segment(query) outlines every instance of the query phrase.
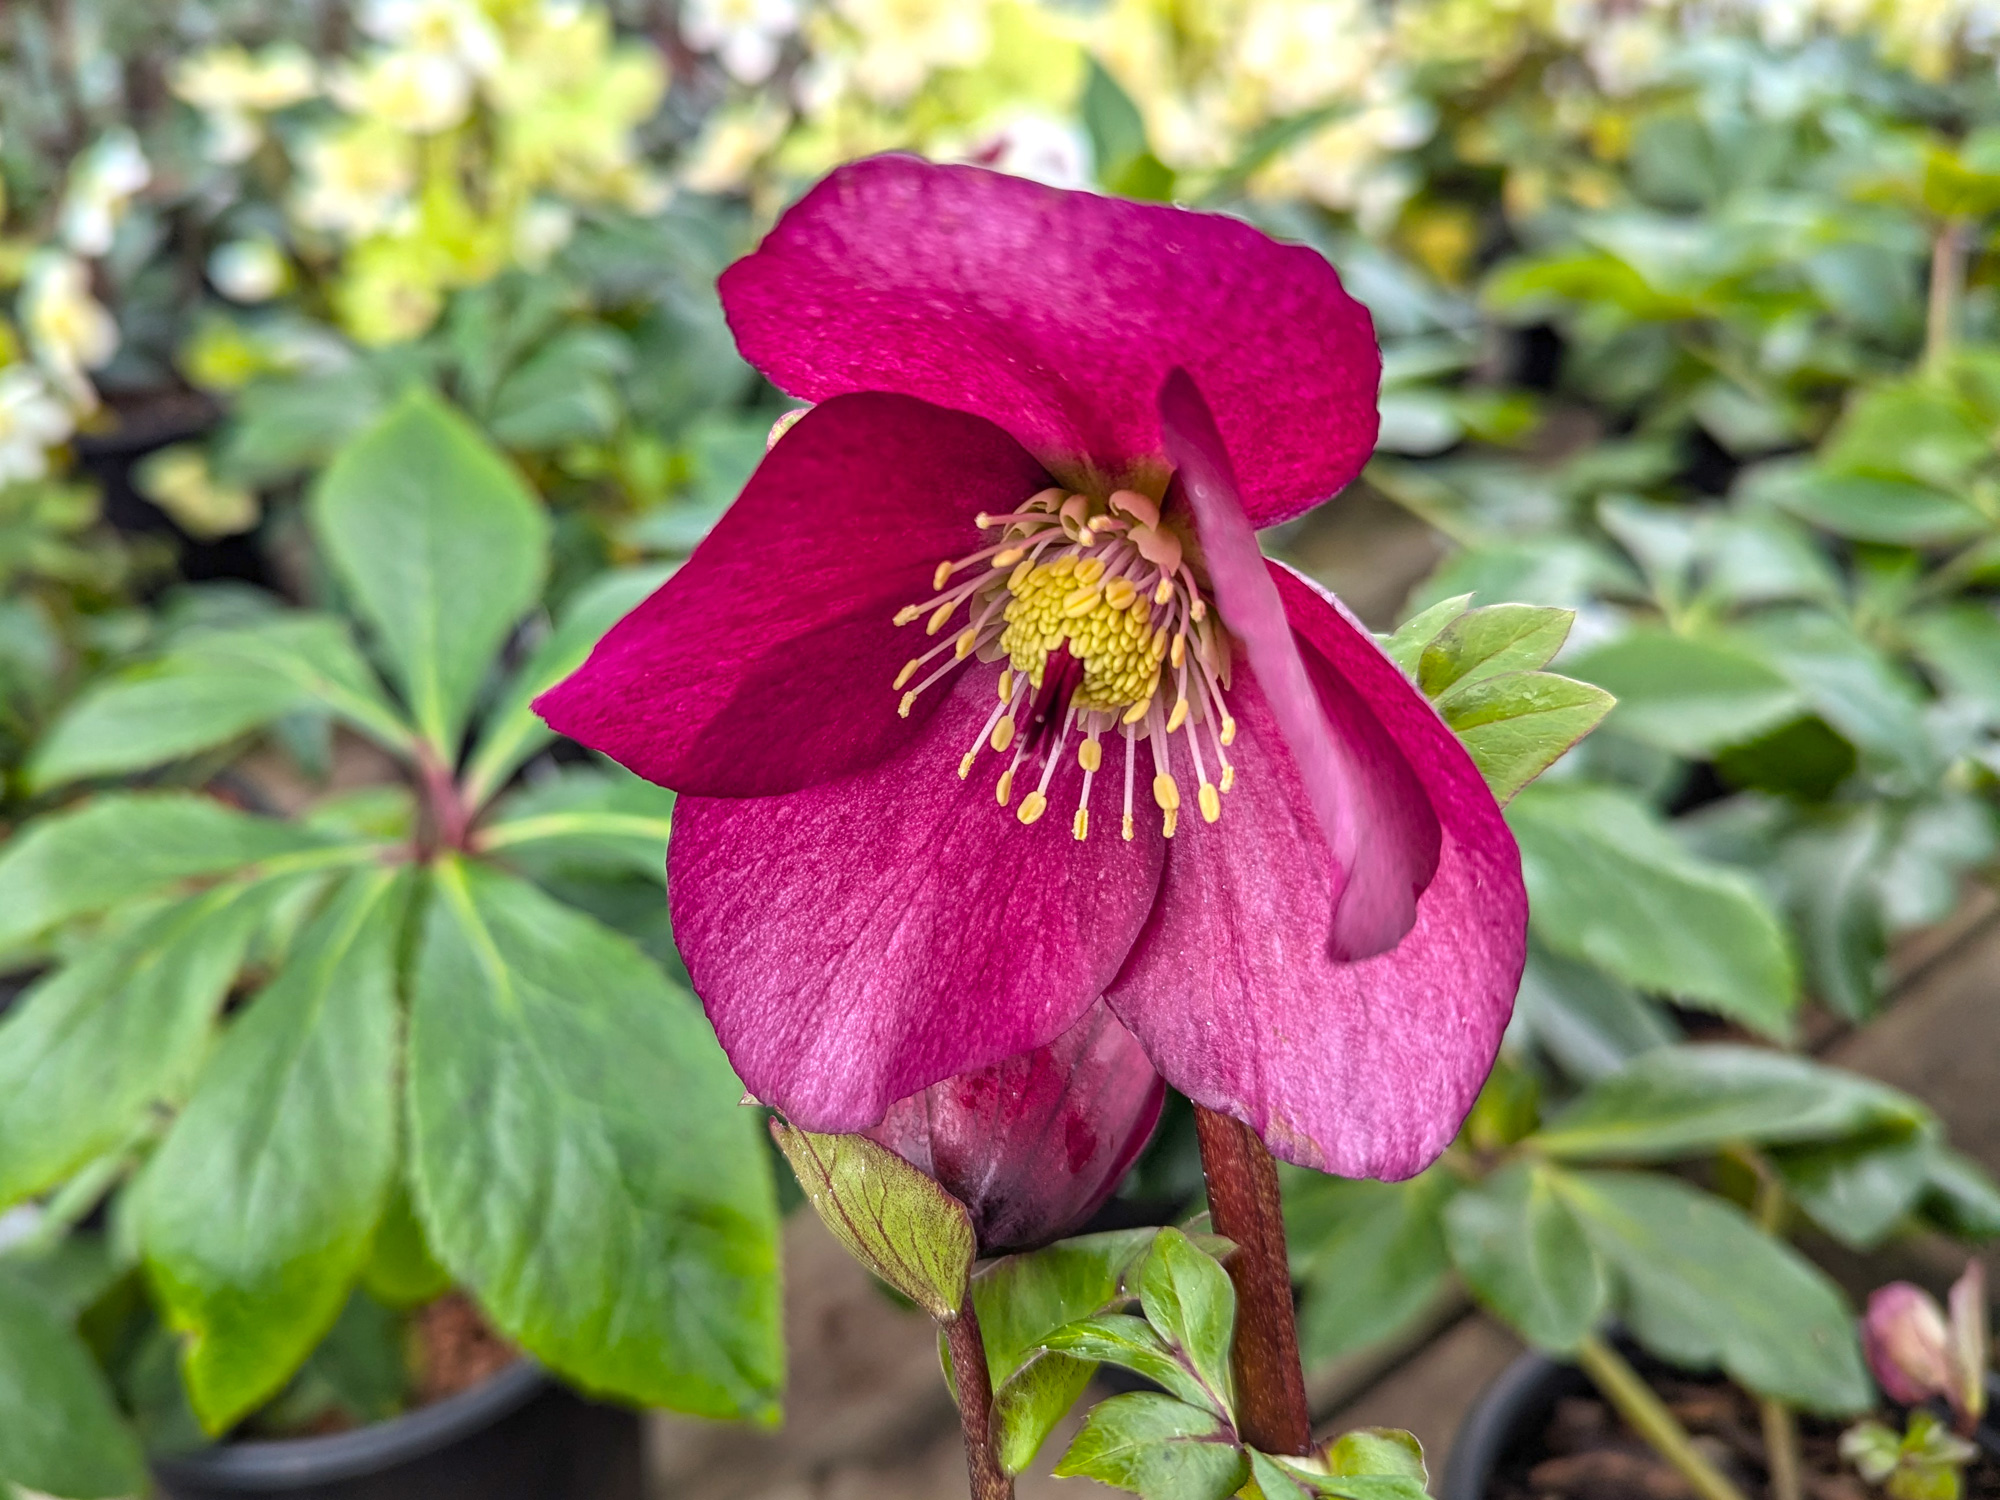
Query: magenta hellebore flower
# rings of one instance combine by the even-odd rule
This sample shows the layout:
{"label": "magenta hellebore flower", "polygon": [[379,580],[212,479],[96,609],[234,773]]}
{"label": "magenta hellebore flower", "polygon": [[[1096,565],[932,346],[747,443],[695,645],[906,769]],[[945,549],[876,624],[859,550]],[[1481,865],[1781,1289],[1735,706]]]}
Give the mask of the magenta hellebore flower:
{"label": "magenta hellebore flower", "polygon": [[863,1132],[928,1174],[969,1208],[982,1255],[1036,1247],[1074,1231],[1108,1198],[1149,1137],[1161,1113],[1165,1087],[1137,1041],[1100,1000],[1072,1027],[1050,1044],[941,1082],[894,1104],[880,1124]]}
{"label": "magenta hellebore flower", "polygon": [[1380,363],[1370,321],[1323,258],[1231,218],[1060,190],[982,170],[887,156],[848,165],[814,187],[720,283],[722,301],[745,358],[811,408],[779,438],[738,499],[677,575],[606,635],[584,667],[538,702],[551,726],[681,794],[668,865],[674,930],[698,994],[745,1086],[807,1129],[843,1133],[875,1126],[899,1099],[1054,1040],[1102,997],[1168,1082],[1198,1103],[1248,1122],[1282,1158],[1344,1175],[1398,1178],[1419,1171],[1449,1143],[1491,1065],[1524,962],[1526,904],[1516,847],[1474,764],[1426,701],[1335,599],[1259,553],[1253,530],[1297,515],[1352,480],[1373,448]]}

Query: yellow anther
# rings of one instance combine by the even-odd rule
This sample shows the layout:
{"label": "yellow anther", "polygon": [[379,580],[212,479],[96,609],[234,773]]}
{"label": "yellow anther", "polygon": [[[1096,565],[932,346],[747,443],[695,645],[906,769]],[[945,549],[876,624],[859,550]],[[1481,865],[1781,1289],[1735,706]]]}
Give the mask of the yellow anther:
{"label": "yellow anther", "polygon": [[960,763],[958,774],[961,780],[967,779],[974,764],[976,756],[976,749],[965,754]]}
{"label": "yellow anther", "polygon": [[1073,820],[1073,835],[1076,840],[1083,841],[1087,839],[1089,823],[1088,808],[1078,808]]}
{"label": "yellow anther", "polygon": [[1156,774],[1153,780],[1153,792],[1157,805],[1162,809],[1170,812],[1180,806],[1180,797],[1177,784],[1170,773],[1162,772]]}
{"label": "yellow anther", "polygon": [[921,664],[920,659],[913,658],[902,667],[892,685],[894,689],[899,690],[903,688],[918,669]]}
{"label": "yellow anther", "polygon": [[933,591],[941,590],[955,569],[955,563],[949,560],[938,563],[933,576]]}
{"label": "yellow anther", "polygon": [[1046,566],[1048,576],[1055,578],[1066,578],[1072,576],[1076,568],[1077,560],[1072,554],[1066,554]]}
{"label": "yellow anther", "polygon": [[1101,595],[1095,585],[1087,585],[1073,591],[1065,597],[1062,604],[1061,613],[1065,619],[1077,619],[1092,612],[1097,606]]}
{"label": "yellow anther", "polygon": [[1232,791],[1235,780],[1235,769],[1233,764],[1225,764],[1222,771],[1220,786],[1221,791],[1225,793]]}
{"label": "yellow anther", "polygon": [[1184,665],[1186,657],[1186,635],[1182,633],[1173,636],[1170,655],[1170,663],[1177,671]]}
{"label": "yellow anther", "polygon": [[1169,734],[1177,732],[1185,721],[1188,714],[1188,699],[1184,698],[1178,698],[1168,717],[1166,729]]}
{"label": "yellow anther", "polygon": [[1128,609],[1135,599],[1137,590],[1128,578],[1120,577],[1113,580],[1105,586],[1104,597],[1106,603],[1112,610],[1123,611]]}
{"label": "yellow anther", "polygon": [[1002,717],[995,726],[990,739],[991,748],[997,752],[1003,752],[1011,746],[1016,732],[1014,717],[1010,714]]}
{"label": "yellow anther", "polygon": [[915,691],[905,693],[900,702],[898,712],[900,717],[907,718],[918,695]]}
{"label": "yellow anther", "polygon": [[1101,768],[1102,756],[1101,745],[1097,740],[1085,738],[1078,746],[1078,761],[1081,768],[1088,772],[1095,773]]}
{"label": "yellow anther", "polygon": [[1010,592],[1018,593],[1023,582],[1031,573],[1033,569],[1033,564],[1024,558],[1015,564],[1014,569],[1009,578],[1007,586]]}
{"label": "yellow anther", "polygon": [[1006,806],[1010,802],[1014,770],[1010,768],[1002,773],[996,788],[996,794],[999,805]]}
{"label": "yellow anther", "polygon": [[1192,620],[1199,623],[1205,620],[1207,616],[1207,606],[1204,600],[1197,599],[1193,603],[1190,610]]}
{"label": "yellow anther", "polygon": [[1025,548],[1017,546],[1005,549],[994,556],[991,563],[992,569],[1011,568],[1024,560],[1027,554]]}
{"label": "yellow anther", "polygon": [[1138,492],[1126,489],[1113,492],[1108,498],[1108,506],[1112,511],[1122,513],[1147,526],[1156,526],[1159,519],[1158,505],[1148,497]]}
{"label": "yellow anther", "polygon": [[1128,812],[1123,815],[1122,821],[1121,836],[1124,841],[1130,841],[1135,837],[1134,817]]}
{"label": "yellow anther", "polygon": [[922,612],[919,606],[909,605],[898,611],[894,618],[894,624],[899,627],[914,621]]}
{"label": "yellow anther", "polygon": [[1232,745],[1236,736],[1237,724],[1233,717],[1225,713],[1222,720],[1222,726],[1219,738],[1222,745],[1226,747]]}
{"label": "yellow anther", "polygon": [[1121,723],[1129,725],[1135,723],[1144,718],[1150,707],[1151,690],[1130,705],[1122,716]]}
{"label": "yellow anther", "polygon": [[1031,825],[1041,817],[1047,808],[1047,797],[1039,790],[1034,790],[1026,796],[1017,812],[1018,820],[1025,825]]}
{"label": "yellow anther", "polygon": [[1156,586],[1153,592],[1153,600],[1156,605],[1165,605],[1171,597],[1173,591],[1171,581],[1163,577]]}
{"label": "yellow anther", "polygon": [[926,624],[926,634],[935,636],[955,610],[957,601],[949,599],[934,610]]}
{"label": "yellow anther", "polygon": [[998,684],[998,695],[1001,702],[1005,703],[1011,701],[1013,694],[1014,681],[1012,668],[1005,668],[1001,673]]}
{"label": "yellow anther", "polygon": [[977,528],[983,530],[988,528],[994,524],[991,514],[982,510],[975,514],[974,522]]}
{"label": "yellow anther", "polygon": [[1174,837],[1177,826],[1177,809],[1167,809],[1163,815],[1163,837],[1170,839]]}
{"label": "yellow anther", "polygon": [[1105,563],[1101,557],[1091,557],[1076,565],[1073,576],[1079,584],[1087,585],[1096,583],[1105,571]]}
{"label": "yellow anther", "polygon": [[954,649],[955,659],[962,660],[971,653],[977,641],[977,626],[968,626],[957,638]]}
{"label": "yellow anther", "polygon": [[1197,798],[1204,821],[1212,824],[1218,821],[1221,812],[1220,797],[1217,788],[1212,783],[1202,781]]}

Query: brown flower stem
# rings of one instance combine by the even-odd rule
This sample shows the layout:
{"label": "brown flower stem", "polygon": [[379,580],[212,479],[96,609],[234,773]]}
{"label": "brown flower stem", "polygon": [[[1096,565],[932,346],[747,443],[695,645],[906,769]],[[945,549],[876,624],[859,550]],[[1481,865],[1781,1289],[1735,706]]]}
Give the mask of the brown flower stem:
{"label": "brown flower stem", "polygon": [[[1771,1500],[1802,1500],[1803,1488],[1800,1448],[1796,1420],[1792,1409],[1777,1397],[1764,1396],[1758,1401]],[[1754,1217],[1761,1231],[1775,1238],[1780,1236],[1785,1221],[1787,1198],[1784,1183],[1766,1158],[1754,1154],[1750,1162],[1759,1179],[1754,1204]]]}
{"label": "brown flower stem", "polygon": [[1575,1359],[1613,1407],[1688,1483],[1702,1500],[1747,1500],[1743,1494],[1694,1443],[1684,1427],[1629,1363],[1601,1338],[1591,1334],[1578,1345]]}
{"label": "brown flower stem", "polygon": [[1927,307],[1925,363],[1934,369],[1950,356],[1957,340],[1959,313],[1965,278],[1970,225],[1954,217],[1938,224],[1933,237],[1930,281]]}
{"label": "brown flower stem", "polygon": [[1302,1455],[1310,1450],[1310,1418],[1299,1350],[1276,1164],[1261,1140],[1247,1125],[1197,1105],[1195,1117],[1214,1230],[1238,1246],[1226,1264],[1237,1294],[1237,1321],[1232,1360],[1240,1434],[1254,1447],[1273,1454]]}
{"label": "brown flower stem", "polygon": [[993,1396],[985,1351],[972,1301],[969,1293],[956,1319],[944,1327],[945,1337],[954,1379],[966,1451],[971,1500],[1013,1500],[1013,1482],[1001,1469],[996,1453],[992,1428]]}

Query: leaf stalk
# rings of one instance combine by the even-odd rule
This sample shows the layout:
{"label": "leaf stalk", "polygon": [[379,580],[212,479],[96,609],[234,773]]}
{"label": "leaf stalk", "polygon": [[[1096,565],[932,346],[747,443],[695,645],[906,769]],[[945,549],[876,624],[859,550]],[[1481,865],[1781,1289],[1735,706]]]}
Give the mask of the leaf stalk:
{"label": "leaf stalk", "polygon": [[1687,1431],[1631,1365],[1599,1336],[1592,1333],[1579,1343],[1575,1352],[1577,1361],[1612,1406],[1690,1485],[1703,1500],[1747,1500],[1743,1493],[1696,1446]]}

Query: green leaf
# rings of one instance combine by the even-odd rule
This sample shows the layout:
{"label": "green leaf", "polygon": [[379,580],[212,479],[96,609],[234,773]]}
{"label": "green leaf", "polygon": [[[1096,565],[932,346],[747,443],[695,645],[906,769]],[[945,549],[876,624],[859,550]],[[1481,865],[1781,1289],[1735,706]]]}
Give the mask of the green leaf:
{"label": "green leaf", "polygon": [[244,873],[278,873],[370,858],[370,851],[339,845],[294,824],[243,814],[211,798],[177,793],[107,794],[32,823],[0,851],[0,952],[70,919],[118,907],[196,879]]}
{"label": "green leaf", "polygon": [[1508,817],[1522,852],[1534,936],[1550,949],[1592,963],[1628,983],[1711,1009],[1775,1038],[1786,1035],[1797,999],[1797,977],[1783,927],[1766,899],[1745,874],[1692,856],[1636,799],[1609,787],[1571,784],[1530,786],[1511,805]]}
{"label": "green leaf", "polygon": [[456,762],[459,736],[497,649],[537,596],[547,561],[549,522],[536,498],[504,458],[460,416],[433,394],[413,389],[383,418],[342,450],[314,489],[310,514],[316,536],[358,610],[379,638],[391,671],[402,686],[423,735],[446,763]]}
{"label": "green leaf", "polygon": [[1585,1082],[1617,1072],[1641,1053],[1676,1042],[1681,1034],[1660,1007],[1593,966],[1557,955],[1531,941],[1514,1014],[1523,1035],[1552,1056],[1569,1078]]}
{"label": "green leaf", "polygon": [[969,1211],[931,1178],[880,1144],[858,1135],[824,1135],[798,1130],[774,1119],[771,1129],[808,1199],[838,1240],[863,1264],[939,1322],[951,1322],[964,1306],[976,1244]]}
{"label": "green leaf", "polygon": [[1416,681],[1425,694],[1435,699],[1450,690],[1506,673],[1531,672],[1545,666],[1562,646],[1574,620],[1574,611],[1526,604],[1500,604],[1471,609],[1450,621],[1420,653]]}
{"label": "green leaf", "polygon": [[1252,1472],[1264,1500],[1298,1500],[1307,1495],[1335,1497],[1339,1500],[1429,1500],[1425,1478],[1406,1474],[1323,1474],[1308,1468],[1303,1460],[1273,1456],[1250,1450]]}
{"label": "green leaf", "polygon": [[1413,1434],[1403,1429],[1372,1427],[1350,1430],[1323,1448],[1322,1456],[1329,1474],[1335,1477],[1388,1476],[1412,1479],[1421,1487],[1428,1482],[1428,1469],[1420,1442]]}
{"label": "green leaf", "polygon": [[1220,1398],[1224,1412],[1233,1406],[1230,1359],[1236,1312],[1234,1287],[1221,1264],[1194,1245],[1178,1228],[1161,1228],[1137,1277],[1141,1306],[1148,1322],[1177,1349],[1211,1392]]}
{"label": "green leaf", "polygon": [[580,867],[637,876],[657,886],[663,881],[666,843],[671,832],[675,795],[618,767],[569,766],[527,788],[509,794],[498,804],[495,817],[481,826],[475,836],[480,852],[498,854],[541,881],[556,871]]}
{"label": "green leaf", "polygon": [[1860,1358],[1854,1314],[1832,1282],[1788,1245],[1761,1232],[1736,1207],[1664,1175],[1626,1172],[1563,1173],[1558,1181],[1593,1242],[1617,1274],[1625,1324],[1642,1344],[1661,1357],[1694,1369],[1718,1365],[1747,1388],[1816,1412],[1837,1416],[1871,1406],[1874,1392]]}
{"label": "green leaf", "polygon": [[1911,618],[1906,625],[1919,656],[1950,692],[1972,700],[1982,708],[1989,723],[2000,722],[2000,617],[1989,604],[1961,602]]}
{"label": "green leaf", "polygon": [[1851,623],[1815,610],[1770,610],[1743,623],[1739,635],[1796,685],[1827,724],[1857,747],[1915,777],[1927,779],[1937,774],[1932,742],[1924,724],[1924,695],[1909,674],[1858,633]]}
{"label": "green leaf", "polygon": [[1681,755],[1700,759],[1725,746],[1747,741],[1797,716],[1807,707],[1804,696],[1783,673],[1751,653],[1725,642],[1640,629],[1567,662],[1570,672],[1609,691],[1617,700],[1608,722],[1609,728]]}
{"label": "green leaf", "polygon": [[414,974],[407,1062],[413,1184],[419,1215],[439,1260],[476,1295],[498,1328],[546,1364],[587,1388],[702,1415],[771,1417],[782,1376],[776,1273],[776,1215],[767,1148],[700,1011],[626,940],[516,879],[449,859],[441,862]]}
{"label": "green leaf", "polygon": [[533,700],[581,666],[605,632],[661,585],[672,569],[656,567],[609,572],[581,591],[568,607],[559,626],[551,632],[503,690],[487,717],[465,776],[465,796],[476,807],[492,795],[523,762],[556,737],[532,710]]}
{"label": "green leaf", "polygon": [[1392,1335],[1432,1301],[1449,1268],[1440,1215],[1457,1184],[1449,1172],[1433,1170],[1406,1182],[1394,1184],[1299,1173],[1286,1178],[1285,1213],[1294,1274],[1304,1287],[1298,1328],[1307,1362],[1324,1361]]}
{"label": "green leaf", "polygon": [[1796,516],[1837,535],[1864,541],[1922,547],[1954,545],[1982,534],[1989,525],[1975,507],[1954,496],[1923,485],[1881,477],[1817,473],[1810,470],[1800,474],[1795,481],[1771,488],[1772,499]]}
{"label": "green leaf", "polygon": [[1942,1148],[1934,1150],[1928,1164],[1928,1190],[1922,1207],[1949,1231],[1965,1239],[1989,1239],[2000,1235],[2000,1188],[1978,1163],[1959,1153]]}
{"label": "green leaf", "polygon": [[361,1271],[361,1283],[372,1297],[392,1308],[411,1308],[427,1303],[450,1288],[450,1274],[436,1261],[405,1184],[399,1180],[393,1182],[376,1228],[366,1264]]}
{"label": "green leaf", "polygon": [[1450,691],[1437,702],[1438,711],[1474,759],[1495,798],[1505,803],[1594,729],[1612,709],[1615,699],[1600,687],[1537,670],[1478,677]]}
{"label": "green leaf", "polygon": [[1446,1231],[1455,1265],[1481,1301],[1531,1344],[1551,1352],[1569,1352],[1595,1328],[1609,1297],[1605,1269],[1547,1169],[1518,1161],[1458,1195],[1445,1210]]}
{"label": "green leaf", "polygon": [[1937,1148],[1936,1132],[1926,1130],[1823,1144],[1775,1149],[1769,1155],[1791,1198],[1813,1221],[1842,1244],[1857,1250],[1872,1250],[1900,1225],[1929,1188],[1931,1159]]}
{"label": "green leaf", "polygon": [[1599,1081],[1550,1121],[1532,1140],[1539,1151],[1563,1159],[1669,1160],[1708,1152],[1732,1143],[1771,1145],[1833,1140],[1871,1132],[1911,1133],[1928,1127],[1932,1117],[1917,1101],[1872,1080],[1783,1052],[1733,1045],[1689,1045],[1655,1049],[1636,1058],[1622,1071]]}
{"label": "green leaf", "polygon": [[47,1188],[129,1139],[154,1102],[176,1099],[193,1079],[216,1013],[236,975],[254,930],[290,888],[282,881],[257,886],[226,885],[166,907],[112,938],[101,939],[81,958],[38,982],[0,1024],[0,1208]]}
{"label": "green leaf", "polygon": [[1470,592],[1443,599],[1414,615],[1387,637],[1377,637],[1385,652],[1413,680],[1417,677],[1419,661],[1425,649],[1442,630],[1465,613],[1473,596]]}
{"label": "green leaf", "polygon": [[1227,1500],[1248,1477],[1248,1463],[1228,1424],[1217,1415],[1161,1394],[1140,1392],[1115,1396],[1095,1406],[1054,1472],[1055,1476],[1091,1478],[1154,1500]]}
{"label": "green leaf", "polygon": [[148,1488],[148,1474],[137,1439],[119,1414],[111,1391],[84,1343],[39,1296],[0,1267],[0,1479],[42,1494],[85,1500],[140,1494]]}
{"label": "green leaf", "polygon": [[396,951],[409,903],[410,875],[383,870],[349,876],[300,935],[275,977],[225,1033],[177,1121],[146,1169],[139,1211],[144,1258],[170,1323],[187,1337],[183,1370],[193,1405],[207,1430],[218,1433],[279,1390],[334,1323],[367,1256],[395,1164]]}
{"label": "green leaf", "polygon": [[1042,1347],[1085,1361],[1111,1364],[1137,1372],[1173,1394],[1176,1398],[1226,1417],[1228,1403],[1190,1367],[1181,1353],[1144,1318],[1122,1313],[1102,1313],[1066,1325],[1045,1336]]}

